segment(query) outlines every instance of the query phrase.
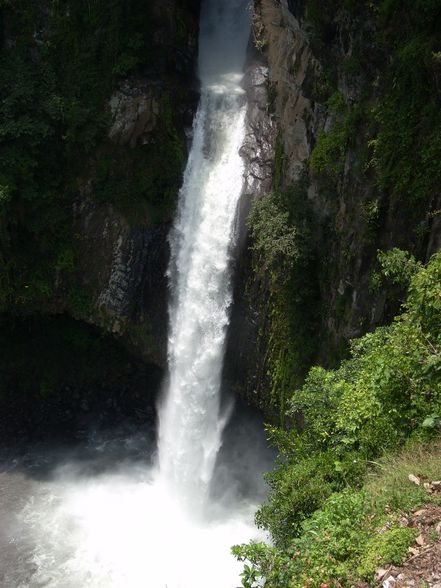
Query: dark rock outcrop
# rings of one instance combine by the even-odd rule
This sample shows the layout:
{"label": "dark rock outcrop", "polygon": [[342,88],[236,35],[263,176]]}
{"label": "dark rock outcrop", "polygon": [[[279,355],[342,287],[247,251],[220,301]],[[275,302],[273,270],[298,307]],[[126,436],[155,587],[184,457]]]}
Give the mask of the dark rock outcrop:
{"label": "dark rock outcrop", "polygon": [[244,189],[239,206],[238,233],[238,243],[235,254],[234,288],[233,305],[227,341],[224,374],[226,388],[241,393],[245,391],[251,404],[258,404],[255,397],[257,384],[263,377],[264,363],[261,356],[262,350],[259,344],[259,329],[265,304],[259,294],[266,294],[259,280],[254,277],[253,259],[249,248],[250,243],[246,221],[253,199],[261,197],[271,189],[273,183],[274,159],[277,125],[271,109],[269,91],[269,69],[265,59],[250,46],[248,63],[243,83],[247,97],[246,133],[241,152],[245,165]]}
{"label": "dark rock outcrop", "polygon": [[[145,360],[164,367],[166,358],[167,316],[167,283],[165,275],[169,256],[167,236],[171,214],[167,214],[159,223],[141,206],[127,214],[115,205],[96,198],[96,163],[92,163],[89,176],[80,179],[80,197],[74,202],[74,231],[78,238],[80,253],[76,281],[86,293],[87,301],[83,309],[71,308],[69,302],[61,301],[63,308],[78,318],[99,327],[121,339],[129,350]],[[198,99],[196,69],[199,2],[182,2],[171,0],[156,3],[152,8],[157,21],[154,41],[163,60],[156,63],[154,69],[144,75],[124,79],[109,99],[108,106],[112,119],[108,135],[111,142],[124,152],[128,162],[136,159],[138,151],[146,147],[154,150],[157,143],[163,141],[164,123],[168,134],[172,133],[173,146],[178,140],[183,144],[188,136]],[[177,21],[185,17],[186,28],[179,30]],[[170,160],[176,158],[176,153],[169,153]],[[98,151],[96,162],[102,157]],[[177,189],[173,199],[177,201]]]}

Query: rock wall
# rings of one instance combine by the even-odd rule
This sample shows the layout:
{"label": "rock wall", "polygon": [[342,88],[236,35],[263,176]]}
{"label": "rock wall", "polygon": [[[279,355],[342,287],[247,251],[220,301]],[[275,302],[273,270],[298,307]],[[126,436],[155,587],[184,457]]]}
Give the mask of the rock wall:
{"label": "rock wall", "polygon": [[[289,2],[282,0],[278,3],[263,0],[260,13],[266,36],[272,83],[276,94],[275,107],[283,143],[283,152],[285,161],[283,183],[288,186],[296,182],[307,169],[307,197],[313,211],[316,231],[316,248],[321,267],[328,265],[330,270],[326,278],[319,281],[320,295],[323,301],[321,323],[323,343],[337,349],[351,338],[356,337],[391,318],[398,308],[396,299],[387,300],[385,293],[373,292],[371,286],[372,273],[375,268],[377,251],[398,247],[409,251],[425,262],[441,245],[441,220],[437,212],[441,203],[439,189],[429,193],[421,202],[408,206],[400,196],[380,189],[375,185],[371,174],[360,166],[366,162],[365,150],[368,132],[362,123],[348,144],[344,153],[343,172],[337,182],[331,184],[308,163],[321,133],[331,130],[339,115],[320,100],[320,92],[317,87],[332,64],[336,90],[346,105],[354,107],[366,101],[372,108],[384,98],[374,82],[381,75],[387,55],[380,53],[385,50],[375,45],[378,41],[372,15],[361,5],[358,17],[342,12],[331,21],[333,30],[326,46],[317,47],[311,39],[311,29],[304,17],[309,2]],[[348,65],[364,42],[362,66],[355,73]],[[319,349],[318,358],[324,360],[328,356],[326,349]]]}
{"label": "rock wall", "polygon": [[[440,194],[436,187],[413,205],[393,189],[379,188],[366,154],[375,135],[369,113],[382,104],[388,89],[380,81],[391,59],[388,45],[381,45],[376,23],[366,2],[351,12],[343,6],[296,0],[255,0],[253,22],[254,43],[267,70],[265,108],[273,130],[259,130],[250,148],[248,137],[244,150],[247,167],[246,190],[258,197],[271,190],[294,195],[303,211],[296,221],[308,223],[308,258],[280,303],[279,285],[271,284],[272,278],[259,272],[259,259],[251,252],[242,257],[232,321],[232,334],[228,353],[230,384],[268,409],[275,388],[292,390],[310,364],[335,365],[346,353],[349,340],[390,320],[399,308],[400,293],[385,287],[376,291],[372,286],[372,277],[377,268],[377,251],[400,247],[424,261],[441,247]],[[324,136],[340,139],[333,131],[346,125],[355,124],[342,144],[326,145],[326,156],[334,167],[324,172],[316,148]],[[273,146],[265,151],[274,155],[272,183],[253,185],[254,178],[266,178],[270,163],[252,157],[253,148],[269,139]],[[298,349],[294,354],[289,351],[293,340]],[[302,294],[302,280],[309,284]],[[250,113],[256,108],[251,98]],[[301,328],[308,331],[306,340]]]}
{"label": "rock wall", "polygon": [[5,156],[0,167],[0,323],[2,335],[0,402],[5,434],[39,434],[73,431],[104,416],[107,424],[129,417],[150,419],[166,362],[168,289],[166,275],[169,252],[167,235],[177,202],[199,91],[196,69],[199,16],[199,0],[117,0],[110,6],[103,0],[87,4],[24,0],[20,4],[4,3],[0,6],[0,47],[1,141]]}
{"label": "rock wall", "polygon": [[[158,203],[145,207],[141,201],[127,212],[123,207],[118,207],[118,197],[112,197],[113,202],[106,202],[96,195],[98,184],[96,168],[108,146],[99,148],[89,167],[89,175],[79,180],[80,196],[74,203],[74,230],[79,238],[79,265],[76,279],[86,293],[87,303],[81,310],[66,308],[76,317],[98,326],[120,338],[130,351],[145,360],[161,366],[165,366],[168,319],[167,312],[167,283],[165,275],[168,261],[167,233],[177,199],[180,177],[178,171],[166,211],[157,216],[155,208],[162,209],[161,200],[166,198],[156,186]],[[196,72],[198,21],[199,3],[170,1],[154,3],[153,10],[158,22],[155,31],[155,44],[162,58],[150,72],[123,80],[109,99],[108,106],[112,121],[108,134],[111,144],[117,145],[116,159],[122,151],[126,159],[127,175],[144,172],[130,169],[140,152],[161,148],[168,134],[170,152],[163,154],[171,159],[181,158],[181,172],[185,163],[186,147],[198,98]],[[166,178],[162,178],[164,191],[170,190]],[[177,52],[171,64],[169,56],[171,51]],[[144,156],[148,165],[149,152]],[[117,181],[114,190],[119,188]]]}

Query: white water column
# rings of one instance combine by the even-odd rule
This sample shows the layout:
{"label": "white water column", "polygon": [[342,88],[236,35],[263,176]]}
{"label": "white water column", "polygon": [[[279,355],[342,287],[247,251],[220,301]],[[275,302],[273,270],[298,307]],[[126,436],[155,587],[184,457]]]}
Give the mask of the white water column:
{"label": "white water column", "polygon": [[195,121],[193,143],[180,195],[178,214],[170,237],[171,257],[169,276],[172,294],[170,305],[170,328],[168,352],[169,374],[165,394],[159,412],[159,476],[176,498],[193,509],[204,506],[227,415],[222,415],[220,409],[220,382],[231,300],[230,255],[234,237],[235,215],[243,184],[243,164],[239,151],[244,138],[245,98],[241,83],[249,33],[248,0],[203,0],[199,52],[199,71],[201,83],[201,99]]}

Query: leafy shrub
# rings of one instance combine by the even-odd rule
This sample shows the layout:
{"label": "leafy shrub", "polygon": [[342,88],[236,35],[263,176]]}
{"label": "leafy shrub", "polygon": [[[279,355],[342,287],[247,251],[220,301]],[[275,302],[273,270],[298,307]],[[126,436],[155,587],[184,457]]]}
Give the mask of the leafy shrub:
{"label": "leafy shrub", "polygon": [[[396,450],[410,440],[429,440],[437,435],[437,427],[426,427],[427,419],[441,413],[441,253],[437,253],[426,266],[412,265],[408,298],[402,313],[390,326],[380,328],[351,343],[351,357],[336,370],[312,368],[302,389],[293,392],[288,405],[289,430],[270,428],[270,437],[279,450],[280,463],[268,477],[270,490],[268,502],[257,512],[256,522],[271,532],[275,546],[268,551],[263,545],[235,549],[236,556],[251,562],[250,573],[268,579],[268,586],[280,587],[312,585],[329,582],[332,577],[352,581],[360,554],[366,554],[357,575],[368,576],[375,565],[400,559],[414,537],[413,531],[399,529],[376,540],[369,539],[375,532],[375,524],[384,521],[387,510],[412,508],[428,499],[424,491],[407,480],[409,473],[436,478],[440,465],[439,445],[432,443],[432,453],[424,446],[417,449],[408,448],[400,457],[381,460],[382,455]],[[345,487],[359,488],[373,462],[381,471],[370,478],[363,492],[343,491]],[[394,271],[406,276],[407,256],[393,252]],[[353,537],[347,544],[345,538]]]}
{"label": "leafy shrub", "polygon": [[[325,584],[332,584],[333,579],[337,578],[341,581],[354,579],[356,564],[369,537],[370,523],[366,523],[367,513],[364,495],[360,492],[346,491],[330,496],[323,506],[302,524],[302,532],[299,538],[293,539],[287,549],[283,551],[260,544],[252,544],[248,546],[236,546],[233,550],[234,555],[243,561],[248,560],[251,564],[243,573],[247,582],[265,577],[266,585],[276,588],[303,588],[306,584],[315,588]],[[251,582],[248,586],[256,585]]]}
{"label": "leafy shrub", "polygon": [[335,468],[336,456],[330,452],[307,457],[300,458],[297,462],[294,454],[290,463],[280,464],[275,471],[267,475],[267,481],[270,488],[269,501],[259,509],[256,515],[256,522],[258,526],[269,530],[273,539],[278,546],[287,546],[293,537],[301,531],[301,522],[322,505],[325,500],[335,491],[342,487],[344,481]]}
{"label": "leafy shrub", "polygon": [[317,173],[324,173],[336,178],[343,172],[344,166],[344,159],[347,147],[347,137],[344,131],[341,127],[337,127],[327,132],[320,133],[310,159],[310,166],[311,170]]}
{"label": "leafy shrub", "polygon": [[263,263],[264,270],[273,271],[277,270],[279,274],[292,268],[294,262],[298,255],[297,238],[297,229],[289,223],[289,211],[284,211],[279,204],[279,196],[275,193],[271,193],[254,202],[248,222],[253,243],[252,247],[258,254]]}
{"label": "leafy shrub", "polygon": [[376,465],[376,469],[370,473],[363,488],[359,491],[347,489],[329,496],[311,516],[302,522],[297,536],[293,536],[284,547],[267,545],[263,543],[235,546],[232,551],[237,558],[246,563],[242,577],[244,587],[256,588],[263,582],[271,588],[302,588],[306,585],[316,588],[326,585],[333,586],[349,586],[362,579],[371,580],[377,568],[392,563],[400,564],[405,557],[409,546],[415,539],[417,531],[412,528],[398,526],[397,522],[402,516],[404,511],[416,508],[436,498],[428,496],[426,491],[408,480],[408,474],[415,472],[424,479],[432,480],[439,475],[441,460],[441,447],[439,442],[428,444],[416,444],[398,453],[384,457]]}

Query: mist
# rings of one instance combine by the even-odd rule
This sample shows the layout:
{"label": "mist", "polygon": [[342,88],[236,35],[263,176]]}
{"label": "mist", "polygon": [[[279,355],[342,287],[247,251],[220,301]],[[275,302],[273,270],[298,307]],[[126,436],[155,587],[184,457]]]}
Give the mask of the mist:
{"label": "mist", "polygon": [[37,587],[64,588],[92,587],[97,588],[203,588],[237,588],[241,566],[230,554],[230,547],[236,543],[265,538],[253,525],[254,510],[267,492],[261,474],[272,466],[273,454],[266,444],[260,416],[243,407],[237,407],[224,433],[224,442],[217,461],[210,490],[210,506],[203,519],[191,517],[158,481],[154,458],[156,449],[149,436],[138,431],[114,430],[99,434],[95,432],[77,445],[55,446],[49,442],[41,444],[20,455],[4,456],[1,463],[0,484],[0,585],[13,588]]}

